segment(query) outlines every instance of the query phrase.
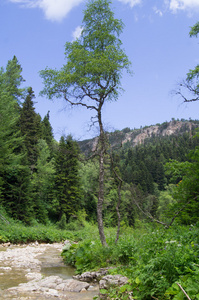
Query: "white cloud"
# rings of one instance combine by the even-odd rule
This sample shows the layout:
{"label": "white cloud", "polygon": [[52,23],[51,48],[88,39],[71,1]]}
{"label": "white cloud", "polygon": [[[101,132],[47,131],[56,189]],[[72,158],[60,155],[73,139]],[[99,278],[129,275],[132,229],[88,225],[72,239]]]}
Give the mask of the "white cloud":
{"label": "white cloud", "polygon": [[85,0],[8,0],[11,2],[20,4],[24,6],[33,8],[34,7],[38,7],[42,9],[47,19],[53,21],[61,21],[72,9],[74,7],[78,5]]}
{"label": "white cloud", "polygon": [[129,7],[134,7],[135,5],[143,3],[142,2],[142,0],[119,0],[119,1],[125,3],[123,4],[128,4],[131,6]]}
{"label": "white cloud", "polygon": [[169,5],[170,10],[175,13],[176,12],[179,10],[186,10],[199,9],[199,0],[170,0]]}
{"label": "white cloud", "polygon": [[154,12],[160,16],[162,17],[163,16],[163,12],[159,9],[157,7],[153,7]]}
{"label": "white cloud", "polygon": [[76,27],[76,28],[72,33],[73,40],[75,40],[80,37],[81,33],[83,28],[80,26]]}

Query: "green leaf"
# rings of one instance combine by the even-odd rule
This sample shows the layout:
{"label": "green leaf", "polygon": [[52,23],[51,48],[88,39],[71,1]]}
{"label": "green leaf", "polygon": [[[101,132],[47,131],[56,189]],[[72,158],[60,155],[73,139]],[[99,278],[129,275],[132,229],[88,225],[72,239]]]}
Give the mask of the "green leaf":
{"label": "green leaf", "polygon": [[140,284],[141,282],[138,276],[135,280],[136,284]]}
{"label": "green leaf", "polygon": [[103,294],[104,295],[108,293],[109,292],[105,289],[100,289],[100,294]]}

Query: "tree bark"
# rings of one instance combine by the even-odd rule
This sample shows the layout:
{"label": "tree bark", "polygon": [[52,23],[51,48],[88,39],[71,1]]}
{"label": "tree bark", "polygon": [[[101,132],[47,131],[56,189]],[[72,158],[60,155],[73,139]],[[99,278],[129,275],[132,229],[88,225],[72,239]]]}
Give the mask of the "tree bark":
{"label": "tree bark", "polygon": [[104,161],[106,150],[105,134],[104,132],[101,115],[101,108],[99,108],[98,113],[98,120],[100,129],[99,144],[99,191],[98,195],[97,212],[97,216],[98,226],[100,238],[102,245],[106,247],[108,246],[106,240],[104,232],[103,219],[103,213],[104,191]]}

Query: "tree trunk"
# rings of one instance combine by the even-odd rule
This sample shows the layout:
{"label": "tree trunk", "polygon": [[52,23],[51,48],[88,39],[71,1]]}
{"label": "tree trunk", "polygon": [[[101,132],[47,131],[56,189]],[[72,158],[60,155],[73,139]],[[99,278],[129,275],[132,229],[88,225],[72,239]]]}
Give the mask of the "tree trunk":
{"label": "tree trunk", "polygon": [[116,237],[115,243],[116,245],[119,239],[120,229],[120,227],[121,217],[119,209],[120,208],[121,200],[121,190],[122,182],[123,181],[119,180],[118,191],[118,201],[116,206],[116,210],[118,218],[118,225]]}
{"label": "tree trunk", "polygon": [[99,192],[98,197],[97,212],[97,216],[98,226],[100,238],[102,245],[107,247],[108,246],[106,240],[104,232],[103,217],[102,210],[103,212],[104,193],[104,159],[106,150],[105,135],[101,118],[101,109],[99,109],[98,114],[98,120],[100,129],[99,144],[99,150],[100,148],[99,155]]}

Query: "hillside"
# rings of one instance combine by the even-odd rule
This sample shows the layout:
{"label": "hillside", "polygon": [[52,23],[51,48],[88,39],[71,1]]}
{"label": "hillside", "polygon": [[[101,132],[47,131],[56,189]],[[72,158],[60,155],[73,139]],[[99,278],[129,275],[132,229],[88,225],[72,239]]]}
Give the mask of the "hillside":
{"label": "hillside", "polygon": [[[133,147],[152,141],[153,138],[162,138],[173,135],[176,136],[181,135],[185,133],[190,133],[190,136],[192,136],[195,129],[199,127],[199,120],[172,120],[172,121],[154,125],[148,126],[138,129],[131,130],[130,128],[126,128],[120,131],[118,129],[114,132],[108,134],[110,144],[113,149],[121,148],[121,146],[127,147]],[[81,141],[79,143],[80,148],[83,153],[87,154],[91,152],[95,151],[97,145],[98,137],[92,139]]]}

